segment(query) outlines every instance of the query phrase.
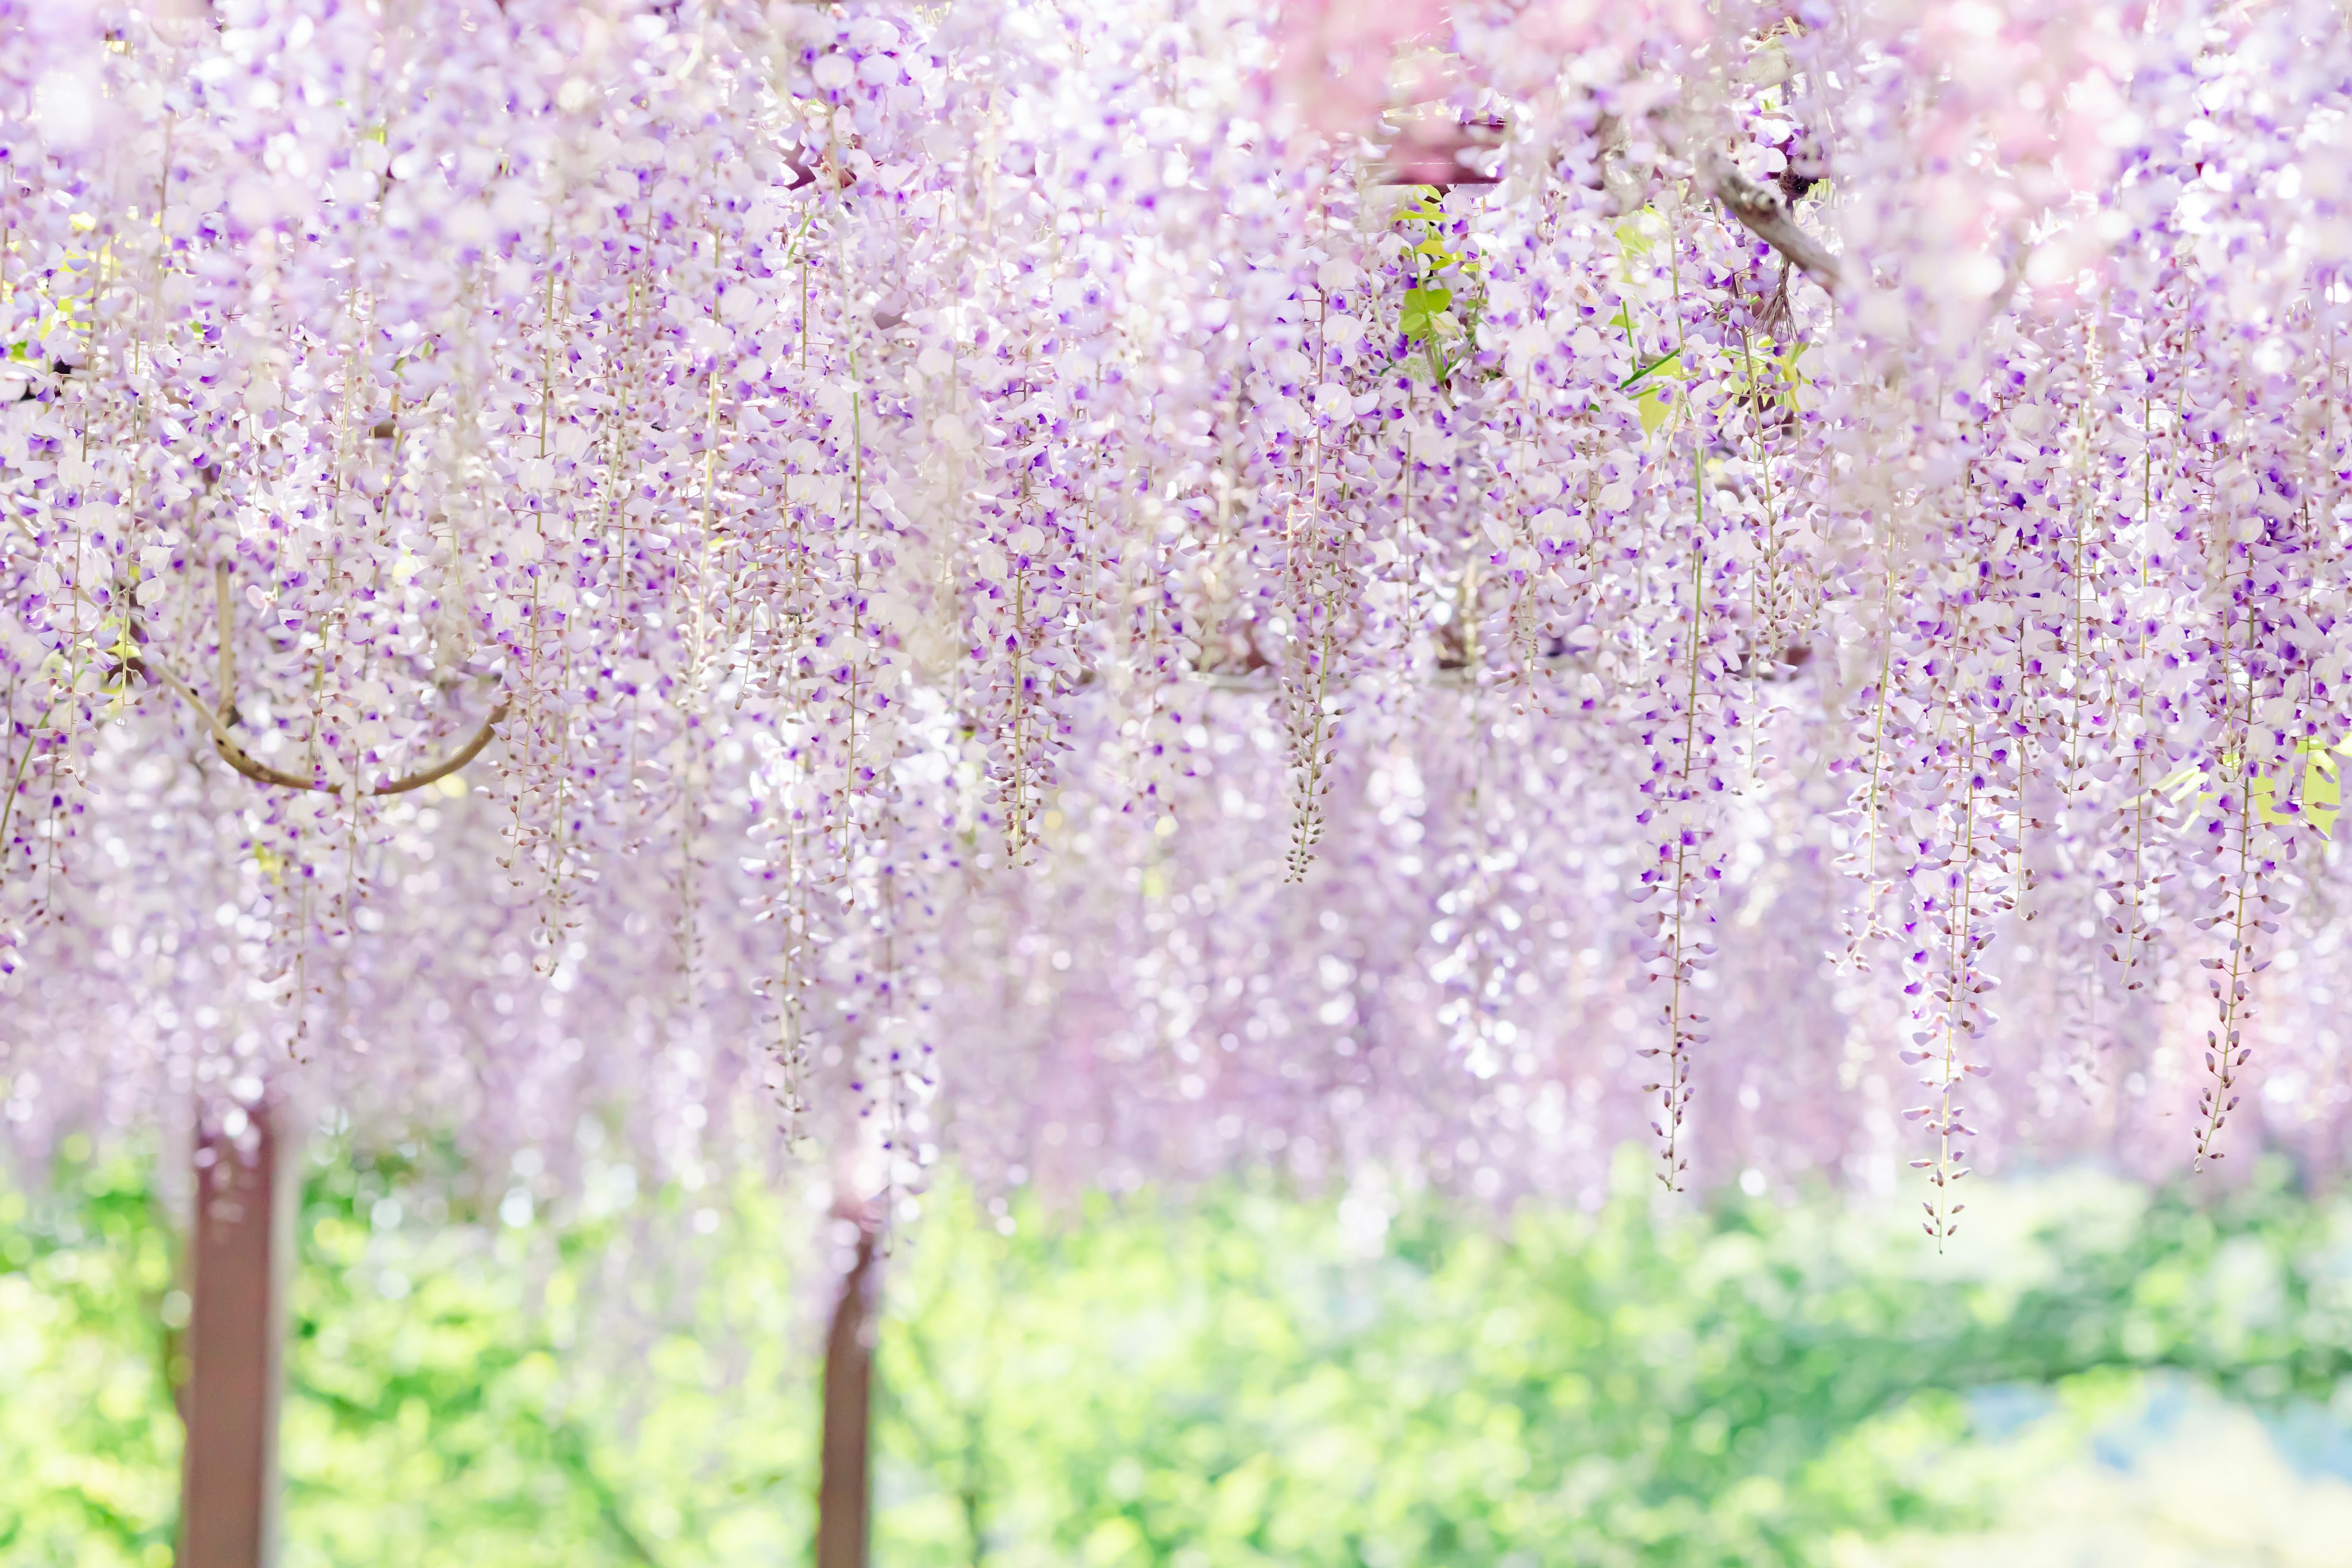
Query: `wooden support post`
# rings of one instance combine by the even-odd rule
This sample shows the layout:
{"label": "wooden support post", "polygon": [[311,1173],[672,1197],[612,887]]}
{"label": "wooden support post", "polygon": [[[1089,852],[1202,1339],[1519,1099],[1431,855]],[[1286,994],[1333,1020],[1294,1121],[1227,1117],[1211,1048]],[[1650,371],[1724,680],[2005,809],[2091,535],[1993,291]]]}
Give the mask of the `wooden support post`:
{"label": "wooden support post", "polygon": [[280,1295],[277,1276],[279,1152],[268,1110],[257,1109],[257,1146],[242,1154],[232,1139],[217,1132],[200,1133],[196,1148],[195,1202],[189,1245],[191,1313],[186,1337],[190,1377],[181,1392],[185,1440],[177,1568],[268,1568],[274,1553],[277,1414],[279,1384]]}
{"label": "wooden support post", "polygon": [[822,1442],[815,1568],[866,1568],[869,1550],[871,1411],[877,1273],[877,1226],[870,1215],[850,1215],[859,1227],[854,1264],[843,1279],[829,1329],[824,1373]]}

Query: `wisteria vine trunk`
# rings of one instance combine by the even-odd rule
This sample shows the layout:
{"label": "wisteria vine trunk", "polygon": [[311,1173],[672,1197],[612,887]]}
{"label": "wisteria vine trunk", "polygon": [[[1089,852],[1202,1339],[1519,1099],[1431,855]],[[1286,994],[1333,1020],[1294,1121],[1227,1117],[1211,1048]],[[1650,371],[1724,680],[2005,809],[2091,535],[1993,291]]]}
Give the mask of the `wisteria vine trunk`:
{"label": "wisteria vine trunk", "polygon": [[815,1557],[816,1568],[866,1568],[871,1537],[871,1450],[873,1399],[881,1272],[877,1225],[856,1218],[856,1236],[850,1267],[841,1275],[825,1342],[822,1392],[823,1405]]}
{"label": "wisteria vine trunk", "polygon": [[186,1245],[186,1281],[192,1304],[184,1339],[189,1375],[179,1392],[185,1437],[176,1568],[266,1568],[274,1560],[278,1502],[277,1431],[281,1377],[287,1183],[298,1173],[281,1172],[278,1119],[265,1110],[255,1117],[246,1141],[215,1133],[199,1135],[194,1152],[194,1200]]}

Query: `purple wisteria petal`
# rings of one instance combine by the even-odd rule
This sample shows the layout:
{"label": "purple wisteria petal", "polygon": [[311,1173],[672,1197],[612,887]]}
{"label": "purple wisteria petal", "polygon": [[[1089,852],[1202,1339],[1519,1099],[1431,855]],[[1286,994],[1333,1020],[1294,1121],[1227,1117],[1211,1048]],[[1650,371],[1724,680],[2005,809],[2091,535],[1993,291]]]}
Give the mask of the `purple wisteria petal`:
{"label": "purple wisteria petal", "polygon": [[68,1123],[222,1119],[277,1094],[508,1148],[616,1122],[675,1172],[815,1148],[867,1187],[910,1187],[950,1148],[983,1181],[1126,1184],[1268,1161],[1309,1180],[1425,1179],[1484,1195],[1597,1195],[1622,1140],[1652,1137],[1666,1186],[1817,1169],[1866,1185],[1920,1169],[1939,1237],[1974,1163],[2084,1149],[2148,1170],[2271,1143],[2332,1169],[2347,1126],[2338,782],[2352,740],[2345,666],[2352,42],[2331,7],[1912,0],[1863,6],[1122,5],[217,0],[210,6],[0,3],[0,1116],[28,1152]]}

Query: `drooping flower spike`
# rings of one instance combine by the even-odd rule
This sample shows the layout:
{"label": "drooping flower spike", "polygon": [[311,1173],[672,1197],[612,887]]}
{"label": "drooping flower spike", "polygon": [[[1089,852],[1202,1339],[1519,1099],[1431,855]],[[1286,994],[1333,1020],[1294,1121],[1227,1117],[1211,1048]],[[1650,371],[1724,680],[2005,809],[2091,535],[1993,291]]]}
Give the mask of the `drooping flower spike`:
{"label": "drooping flower spike", "polygon": [[2326,7],[1653,6],[953,6],[436,1],[391,17],[346,0],[0,7],[0,437],[1,1108],[26,1131],[300,1091],[510,1144],[614,1110],[681,1168],[743,1139],[742,1106],[907,1184],[949,1142],[997,1179],[1123,1180],[1270,1158],[1313,1176],[1399,1168],[1486,1194],[1594,1191],[1616,1141],[1649,1130],[1666,1186],[1824,1165],[1864,1183],[1919,1168],[1931,1235],[1953,1234],[1980,1150],[2082,1147],[2201,1164],[2260,1141],[2332,1164],[2348,1097],[2335,1011],[2344,658],[2347,43]]}

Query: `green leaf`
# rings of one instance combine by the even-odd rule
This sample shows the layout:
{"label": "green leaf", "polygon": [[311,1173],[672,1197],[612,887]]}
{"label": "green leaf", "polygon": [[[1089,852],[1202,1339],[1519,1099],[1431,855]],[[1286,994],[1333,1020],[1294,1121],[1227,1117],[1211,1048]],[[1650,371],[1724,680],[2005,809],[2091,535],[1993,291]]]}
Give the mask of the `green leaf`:
{"label": "green leaf", "polygon": [[1676,375],[1681,374],[1681,368],[1677,362],[1681,351],[1678,347],[1637,370],[1620,384],[1620,391],[1630,390],[1654,373]]}
{"label": "green leaf", "polygon": [[1402,311],[1401,329],[1409,338],[1419,339],[1428,335],[1435,319],[1448,308],[1453,300],[1451,291],[1442,288],[1415,288],[1407,290]]}
{"label": "green leaf", "polygon": [[1644,258],[1653,247],[1661,221],[1654,208],[1645,207],[1629,216],[1616,226],[1615,231],[1622,253],[1629,258]]}
{"label": "green leaf", "polygon": [[1672,417],[1673,406],[1665,399],[1664,387],[1653,387],[1636,399],[1637,415],[1646,436],[1652,436]]}

